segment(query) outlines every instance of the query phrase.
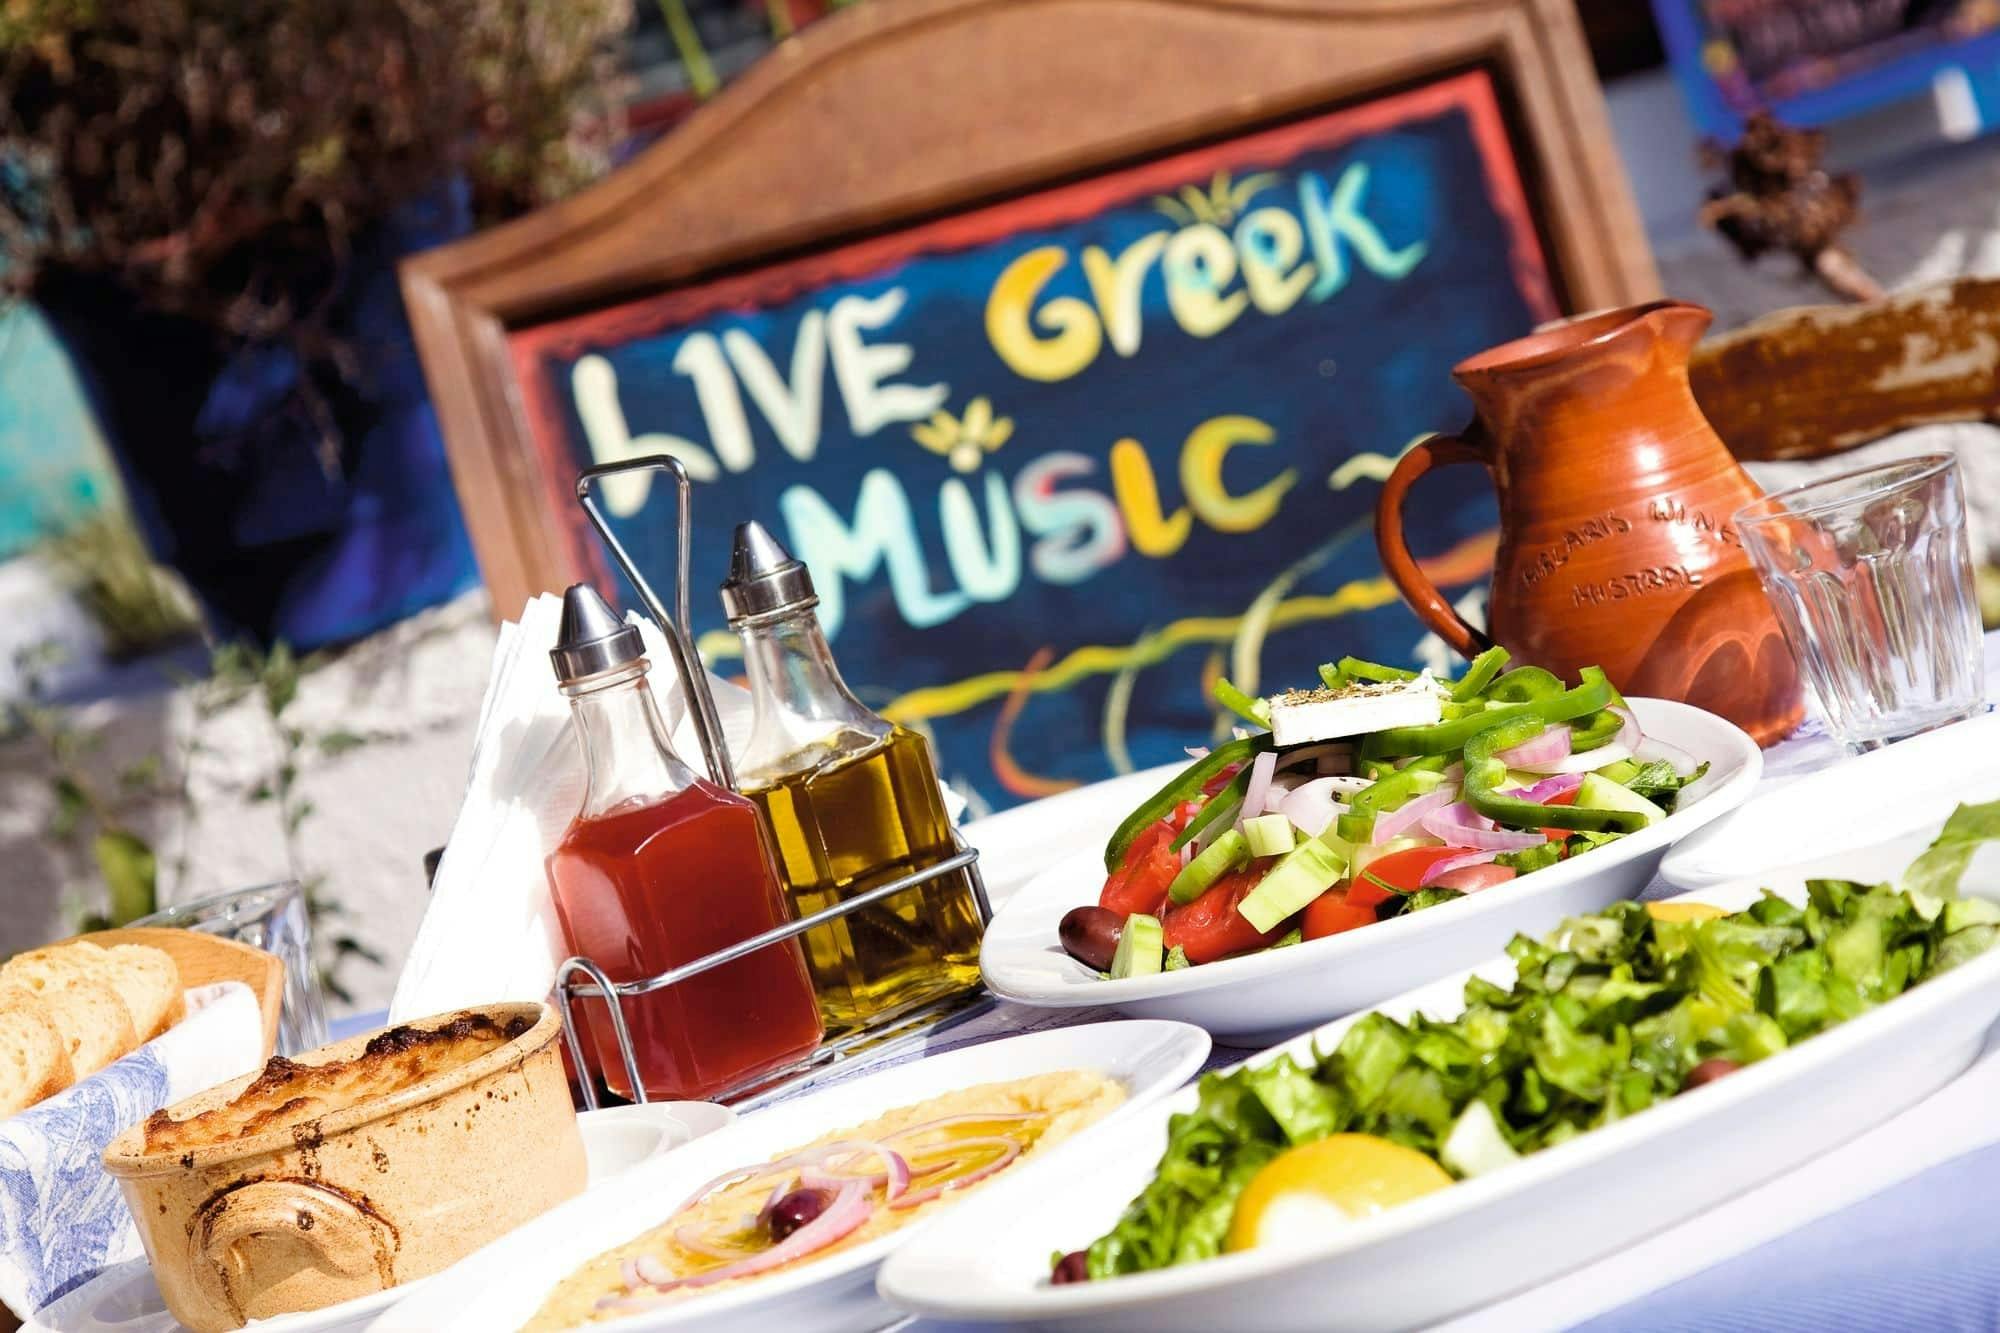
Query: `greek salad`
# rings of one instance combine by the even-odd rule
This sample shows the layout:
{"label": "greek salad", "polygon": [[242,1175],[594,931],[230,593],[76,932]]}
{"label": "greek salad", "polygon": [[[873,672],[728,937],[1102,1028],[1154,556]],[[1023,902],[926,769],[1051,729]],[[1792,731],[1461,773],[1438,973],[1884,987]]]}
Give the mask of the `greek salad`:
{"label": "greek salad", "polygon": [[1771,893],[1738,913],[1694,902],[1618,903],[1600,913],[1567,920],[1541,941],[1518,935],[1508,948],[1516,973],[1508,986],[1475,975],[1465,983],[1463,1011],[1447,1021],[1416,1012],[1404,1022],[1373,1012],[1349,1026],[1334,1049],[1205,1076],[1196,1110],[1173,1117],[1157,1172],[1112,1228],[1085,1249],[1055,1257],[1054,1282],[1088,1281],[1200,1261],[1223,1252],[1286,1243],[1364,1218],[1589,1132],[1795,1046],[1988,951],[2000,938],[2000,903],[1958,895],[1958,882],[1979,847],[2000,837],[2000,802],[1958,808],[1933,844],[1893,884],[1809,880],[1802,904]]}
{"label": "greek salad", "polygon": [[1071,958],[1111,979],[1150,975],[1320,938],[1445,904],[1594,849],[1667,817],[1709,765],[1642,735],[1635,716],[1599,668],[1584,668],[1573,686],[1535,665],[1509,668],[1506,649],[1481,653],[1455,681],[1349,658],[1320,667],[1321,686],[1258,698],[1221,679],[1214,695],[1243,720],[1233,739],[1203,753],[1120,823],[1105,849],[1106,878],[1096,903],[1074,908],[1060,922],[1059,939]]}

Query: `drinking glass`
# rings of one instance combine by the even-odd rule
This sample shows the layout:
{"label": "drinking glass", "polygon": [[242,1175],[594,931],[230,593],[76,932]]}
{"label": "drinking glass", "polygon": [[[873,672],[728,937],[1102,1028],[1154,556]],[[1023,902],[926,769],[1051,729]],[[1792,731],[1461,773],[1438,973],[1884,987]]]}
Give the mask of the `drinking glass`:
{"label": "drinking glass", "polygon": [[1927,455],[1856,471],[1771,494],[1737,511],[1734,524],[1763,581],[1795,658],[1834,737],[1856,754],[1971,716],[1985,708],[1982,628],[1975,595],[1960,468],[1950,455]]}
{"label": "drinking glass", "polygon": [[138,920],[133,925],[185,928],[232,939],[275,955],[283,963],[285,984],[277,1038],[277,1053],[291,1056],[325,1044],[328,1035],[322,995],[312,957],[310,924],[301,887],[296,882],[284,881],[178,904]]}

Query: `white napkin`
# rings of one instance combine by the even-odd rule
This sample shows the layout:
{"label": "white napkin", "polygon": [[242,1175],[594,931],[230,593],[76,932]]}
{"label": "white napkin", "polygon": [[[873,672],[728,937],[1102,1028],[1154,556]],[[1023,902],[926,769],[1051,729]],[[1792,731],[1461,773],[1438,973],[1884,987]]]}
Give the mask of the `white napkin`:
{"label": "white napkin", "polygon": [[[585,774],[582,754],[572,731],[568,702],[559,691],[548,654],[557,641],[562,599],[546,593],[527,602],[519,622],[503,623],[473,751],[468,789],[433,882],[430,902],[396,989],[388,1016],[393,1023],[475,1004],[546,999],[553,986],[556,966],[566,954],[551,906],[543,861],[580,807]],[[633,613],[628,618],[640,628],[652,667],[649,676],[677,751],[698,772],[704,768],[698,738],[663,634],[650,620]],[[747,736],[752,713],[748,692],[709,673],[708,678],[729,748],[735,753]]]}

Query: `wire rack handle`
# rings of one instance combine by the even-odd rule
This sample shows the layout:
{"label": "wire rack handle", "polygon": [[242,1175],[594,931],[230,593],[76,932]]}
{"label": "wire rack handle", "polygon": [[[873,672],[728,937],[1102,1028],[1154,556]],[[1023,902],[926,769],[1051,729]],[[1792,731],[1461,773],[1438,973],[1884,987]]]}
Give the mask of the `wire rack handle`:
{"label": "wire rack handle", "polygon": [[[692,533],[691,480],[683,463],[669,455],[657,454],[591,466],[578,475],[575,495],[598,535],[665,636],[692,713],[696,732],[711,779],[725,789],[736,790],[734,774],[712,692],[694,643],[690,612],[690,581]],[[674,610],[671,614],[613,531],[593,492],[595,482],[603,478],[640,471],[669,473],[677,492],[677,567]]]}

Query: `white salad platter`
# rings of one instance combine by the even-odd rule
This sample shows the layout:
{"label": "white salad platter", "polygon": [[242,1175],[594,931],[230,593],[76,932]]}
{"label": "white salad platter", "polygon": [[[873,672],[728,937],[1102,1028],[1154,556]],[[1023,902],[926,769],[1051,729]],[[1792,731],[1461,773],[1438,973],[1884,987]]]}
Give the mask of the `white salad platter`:
{"label": "white salad platter", "polygon": [[1748,736],[1726,720],[1685,704],[1646,698],[1629,700],[1647,739],[1637,751],[1642,759],[1664,755],[1651,747],[1660,742],[1712,765],[1707,775],[1682,791],[1677,813],[1610,844],[1464,899],[1325,938],[1175,971],[1109,981],[1068,956],[1058,942],[1058,923],[1071,908],[1096,903],[1105,875],[1101,849],[1104,836],[1146,792],[1135,793],[1099,824],[1094,842],[1032,879],[999,908],[985,935],[980,964],[988,987],[1005,999],[1042,1008],[1107,1007],[1137,1017],[1172,1019],[1198,1024],[1227,1044],[1252,1045],[1274,1040],[1392,996],[1419,979],[1472,964],[1497,952],[1513,936],[1636,894],[1650,881],[1670,845],[1742,804],[1762,774],[1762,754]]}
{"label": "white salad platter", "polygon": [[[1166,1143],[1169,1116],[1196,1109],[1195,1089],[1150,1109],[1111,1144],[1057,1178],[1002,1182],[898,1251],[879,1274],[880,1294],[899,1308],[944,1319],[1052,1330],[1200,1331],[1253,1325],[1260,1330],[1382,1330],[1426,1326],[1578,1268],[1807,1162],[1921,1100],[1969,1066],[2000,1010],[2000,949],[1923,983],[1886,1004],[1716,1082],[1395,1208],[1330,1230],[1302,1232],[1296,1246],[1263,1248],[1114,1280],[1051,1286],[1050,1255],[1080,1248],[1108,1230],[1151,1177]],[[1766,883],[1795,902],[1812,876],[1890,882],[1927,844],[1940,819],[1934,814],[1928,830],[1878,846],[1684,896],[1732,911],[1752,903]],[[1378,1007],[1396,1019],[1420,1010],[1440,1019],[1459,1014],[1467,976],[1509,984],[1514,967],[1503,957],[1407,993]],[[1354,1020],[1350,1017],[1252,1058],[1251,1065],[1332,1048]],[[1976,861],[1960,892],[2000,900],[2000,877]]]}
{"label": "white salad platter", "polygon": [[1660,865],[1660,875],[1678,888],[1695,889],[1800,861],[1871,844],[1936,821],[1937,808],[1957,802],[1975,803],[2000,797],[2000,713],[1986,713],[1863,755],[1832,763],[1810,774],[1786,781],[1774,779],[1738,812],[1677,844]]}
{"label": "white salad platter", "polygon": [[[1113,1022],[1022,1035],[893,1067],[817,1093],[755,1111],[706,1139],[700,1149],[642,1164],[610,1185],[558,1207],[434,1277],[370,1326],[372,1333],[480,1333],[520,1327],[533,1316],[556,1285],[592,1258],[658,1225],[718,1170],[772,1158],[840,1128],[965,1088],[1065,1070],[1091,1070],[1122,1083],[1127,1099],[1105,1119],[1009,1170],[1004,1179],[1041,1180],[1046,1188],[1116,1142],[1127,1126],[1190,1079],[1209,1053],[1209,1038],[1198,1029],[1175,1023]],[[885,1255],[935,1222],[932,1217],[865,1243],[668,1307],[594,1325],[608,1331],[777,1329],[805,1333],[879,1329],[895,1318],[874,1292],[874,1275]]]}
{"label": "white salad platter", "polygon": [[[659,1102],[584,1112],[577,1117],[592,1189],[648,1160],[664,1155],[733,1122],[737,1114],[727,1107],[705,1102]],[[141,1257],[113,1265],[37,1313],[24,1326],[25,1333],[186,1333],[183,1325],[168,1312],[147,1260]],[[379,1312],[418,1289],[420,1284],[408,1284],[318,1309],[256,1321],[257,1333],[342,1333],[363,1328]]]}

